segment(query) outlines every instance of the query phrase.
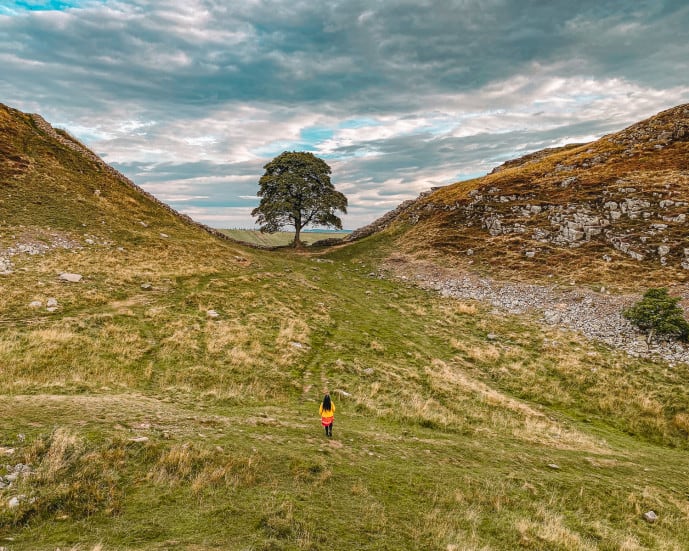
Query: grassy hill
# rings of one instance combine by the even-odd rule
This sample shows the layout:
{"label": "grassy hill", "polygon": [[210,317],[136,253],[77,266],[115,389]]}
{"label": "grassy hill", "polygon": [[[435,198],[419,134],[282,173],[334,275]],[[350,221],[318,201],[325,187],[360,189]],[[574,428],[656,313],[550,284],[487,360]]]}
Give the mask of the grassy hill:
{"label": "grassy hill", "polygon": [[484,177],[444,187],[407,204],[397,214],[372,225],[371,230],[402,224],[407,229],[399,233],[398,249],[412,256],[428,258],[443,266],[462,266],[508,279],[575,281],[579,283],[638,289],[654,285],[671,285],[689,282],[689,231],[687,223],[689,208],[689,105],[681,105],[591,143],[544,150],[506,163]]}
{"label": "grassy hill", "polygon": [[[89,157],[62,146],[21,112],[3,110],[0,197],[3,207],[0,254],[12,264],[0,278],[0,416],[0,477],[0,544],[10,550],[99,549],[472,549],[686,549],[689,481],[686,459],[689,431],[689,367],[632,358],[580,339],[575,333],[545,330],[527,316],[506,316],[474,302],[450,301],[389,276],[380,266],[399,246],[394,230],[324,254],[300,254],[244,249],[178,217],[114,175],[110,180]],[[316,410],[324,390],[330,389],[337,407],[333,440],[324,438]],[[79,283],[59,279],[63,271],[83,275]],[[641,518],[650,509],[659,515],[652,525]],[[42,200],[33,212],[32,197]]]}

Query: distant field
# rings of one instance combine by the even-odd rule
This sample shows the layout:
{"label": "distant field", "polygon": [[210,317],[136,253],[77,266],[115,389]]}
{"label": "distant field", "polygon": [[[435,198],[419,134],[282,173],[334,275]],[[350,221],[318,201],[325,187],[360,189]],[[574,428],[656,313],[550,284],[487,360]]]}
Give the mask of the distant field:
{"label": "distant field", "polygon": [[[257,230],[233,229],[222,229],[221,231],[236,240],[252,244],[268,246],[279,246],[291,244],[294,237],[294,232],[277,232],[272,234],[266,233],[262,233]],[[310,244],[323,239],[345,237],[350,232],[301,232],[301,240],[303,243]]]}

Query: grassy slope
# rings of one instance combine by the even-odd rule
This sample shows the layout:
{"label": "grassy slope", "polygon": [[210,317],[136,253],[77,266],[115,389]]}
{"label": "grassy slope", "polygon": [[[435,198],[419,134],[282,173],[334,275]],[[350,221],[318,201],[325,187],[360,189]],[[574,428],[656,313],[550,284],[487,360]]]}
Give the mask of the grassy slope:
{"label": "grassy slope", "polygon": [[[0,416],[0,463],[30,463],[34,472],[0,493],[0,544],[11,549],[324,549],[687,549],[689,509],[686,455],[689,426],[687,369],[631,359],[580,341],[572,334],[544,333],[528,319],[497,315],[474,304],[443,300],[399,281],[369,276],[390,252],[396,236],[383,235],[316,257],[245,250],[209,236],[109,180],[94,167],[33,131],[27,118],[4,126],[0,200],[4,205],[0,248],[27,241],[53,243],[58,235],[82,247],[13,256],[14,273],[0,278]],[[316,409],[324,388],[333,391],[338,409],[333,441],[323,438]],[[57,297],[60,307],[53,314],[27,305]],[[85,281],[74,285],[57,279],[62,270],[82,273]],[[661,520],[649,526],[639,516],[652,508]],[[26,495],[18,508],[8,507],[10,497]]]}
{"label": "grassy slope", "polygon": [[[49,315],[21,307],[37,296],[34,276],[56,261],[53,257],[33,258],[30,272],[11,276],[18,300],[10,309],[14,322],[1,326],[0,351],[4,389],[0,445],[17,448],[10,462],[29,461],[38,472],[3,494],[3,502],[19,492],[37,499],[16,509],[0,508],[1,536],[13,538],[10,549],[44,549],[101,543],[105,549],[156,548],[308,549],[333,548],[386,549],[588,549],[682,549],[687,547],[686,391],[687,370],[633,360],[580,344],[574,335],[544,335],[526,320],[492,315],[476,305],[443,301],[414,288],[368,275],[385,249],[385,237],[332,253],[327,263],[281,253],[254,253],[251,263],[197,273],[177,268],[151,278],[150,272],[111,283],[106,293],[97,274],[82,283],[51,288],[47,294],[70,297],[68,307]],[[323,439],[315,410],[324,387],[344,390],[352,396],[335,395],[338,411],[333,442]],[[662,515],[659,523],[650,527],[639,516],[650,507]],[[153,278],[154,290],[141,291],[138,281]],[[206,318],[207,308],[217,309],[220,318]],[[108,295],[96,305],[90,296]],[[222,265],[223,248],[215,250]],[[129,441],[147,435],[147,442]]]}

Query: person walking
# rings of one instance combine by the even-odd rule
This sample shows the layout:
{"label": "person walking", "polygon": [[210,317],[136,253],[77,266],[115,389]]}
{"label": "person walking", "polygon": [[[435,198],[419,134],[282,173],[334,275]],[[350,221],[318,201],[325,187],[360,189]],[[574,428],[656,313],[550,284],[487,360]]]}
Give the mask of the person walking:
{"label": "person walking", "polygon": [[324,427],[326,436],[328,437],[332,437],[332,431],[334,418],[335,406],[330,397],[329,393],[326,393],[321,404],[319,408],[319,412],[321,416],[322,427]]}

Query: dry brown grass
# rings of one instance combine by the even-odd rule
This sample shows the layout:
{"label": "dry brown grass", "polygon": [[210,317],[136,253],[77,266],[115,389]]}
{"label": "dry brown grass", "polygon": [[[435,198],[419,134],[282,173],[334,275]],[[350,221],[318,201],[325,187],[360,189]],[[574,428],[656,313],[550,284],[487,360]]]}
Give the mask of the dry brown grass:
{"label": "dry brown grass", "polygon": [[673,424],[679,429],[689,433],[689,413],[679,413],[674,416],[673,420]]}
{"label": "dry brown grass", "polygon": [[249,487],[256,484],[261,470],[262,459],[259,455],[237,456],[220,448],[212,449],[204,449],[198,444],[190,442],[174,445],[168,450],[163,453],[148,474],[148,478],[158,484],[172,485],[187,484],[195,494],[208,488],[219,487]]}
{"label": "dry brown grass", "polygon": [[[604,453],[609,450],[606,444],[578,430],[570,429],[549,418],[542,412],[529,405],[493,388],[482,382],[469,376],[458,366],[452,366],[436,358],[425,370],[435,388],[446,391],[451,390],[456,404],[466,400],[478,401],[490,409],[486,414],[489,424],[497,434],[508,430],[516,437],[523,440],[559,449],[584,450],[596,453]],[[419,415],[427,415],[428,408],[418,406],[413,410]],[[450,420],[458,419],[457,415],[444,416]]]}
{"label": "dry brown grass", "polygon": [[592,541],[586,541],[582,536],[566,526],[563,517],[544,508],[539,508],[536,519],[522,518],[515,522],[515,528],[521,535],[523,542],[528,546],[528,542],[542,542],[547,546],[559,549],[565,549],[575,551],[594,551],[599,547]]}

